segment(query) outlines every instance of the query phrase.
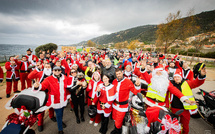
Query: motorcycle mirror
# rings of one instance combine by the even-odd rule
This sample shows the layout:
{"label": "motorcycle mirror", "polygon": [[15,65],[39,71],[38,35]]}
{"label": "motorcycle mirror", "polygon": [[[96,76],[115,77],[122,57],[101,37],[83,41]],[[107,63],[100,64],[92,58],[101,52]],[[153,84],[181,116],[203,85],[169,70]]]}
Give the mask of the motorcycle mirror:
{"label": "motorcycle mirror", "polygon": [[183,112],[185,111],[182,109],[178,111],[174,114],[178,116],[179,115]]}
{"label": "motorcycle mirror", "polygon": [[138,98],[142,101],[140,102],[143,103],[143,98],[141,93],[137,93]]}

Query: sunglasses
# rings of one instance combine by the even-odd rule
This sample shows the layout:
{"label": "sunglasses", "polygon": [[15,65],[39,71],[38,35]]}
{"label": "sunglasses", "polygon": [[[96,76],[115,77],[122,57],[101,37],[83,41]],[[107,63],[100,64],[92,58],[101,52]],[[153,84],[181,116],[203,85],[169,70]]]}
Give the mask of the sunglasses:
{"label": "sunglasses", "polygon": [[57,69],[53,71],[55,71],[58,72],[56,71],[60,72],[62,70],[59,69]]}
{"label": "sunglasses", "polygon": [[76,71],[72,71],[71,73],[76,73]]}

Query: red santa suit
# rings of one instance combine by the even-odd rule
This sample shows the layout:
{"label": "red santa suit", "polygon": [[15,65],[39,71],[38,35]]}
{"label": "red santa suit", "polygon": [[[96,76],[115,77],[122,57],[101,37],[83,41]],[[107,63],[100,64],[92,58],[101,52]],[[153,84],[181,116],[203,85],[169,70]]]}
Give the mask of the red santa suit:
{"label": "red santa suit", "polygon": [[127,79],[129,78],[124,78],[120,81],[119,82],[116,78],[113,82],[113,84],[116,88],[116,97],[114,102],[113,103],[113,115],[112,113],[113,118],[115,121],[115,126],[118,130],[119,129],[122,127],[123,121],[125,115],[128,110],[128,103],[129,95],[130,91],[134,93],[136,95],[139,91],[140,87],[135,87],[131,80]]}
{"label": "red santa suit", "polygon": [[[88,106],[92,105],[92,103],[97,96],[96,97],[97,87],[101,84],[103,84],[103,81],[102,83],[100,75],[97,71],[93,73],[92,78],[89,82],[88,86],[86,90],[88,96],[88,100],[87,102]],[[101,121],[101,117],[98,113],[95,118],[91,118],[91,121],[94,121],[95,119],[95,123],[99,123]],[[96,82],[94,76],[95,74],[96,72],[99,76],[99,80],[97,81]],[[97,105],[97,103],[94,104]]]}
{"label": "red santa suit", "polygon": [[[42,83],[43,81],[47,76],[43,71],[39,71],[37,68],[31,72],[28,76],[29,79],[38,79],[39,77],[39,82]],[[45,111],[37,115],[38,121],[38,126],[42,126],[43,124],[43,120]],[[54,110],[55,109],[51,108],[49,110],[49,116],[50,118],[54,118]]]}
{"label": "red santa suit", "polygon": [[26,80],[27,84],[27,88],[31,87],[32,85],[32,81],[29,79],[28,78],[29,72],[30,74],[30,69],[28,69],[28,68],[30,64],[30,62],[26,61],[27,62],[21,61],[16,60],[18,59],[14,59],[16,63],[20,68],[20,76],[21,86],[21,90],[24,90],[26,88],[25,83]]}
{"label": "red santa suit", "polygon": [[[95,98],[93,102],[96,104],[97,103],[97,113],[102,114],[104,114],[104,117],[109,117],[110,113],[111,115],[112,109],[112,104],[115,98],[115,86],[111,84],[107,86],[104,86],[104,84],[100,84],[99,87],[101,89],[100,94],[98,91],[97,94],[96,100]],[[105,108],[106,109],[103,109],[101,108],[101,104],[104,104]],[[98,103],[96,102],[98,101]]]}
{"label": "red santa suit", "polygon": [[35,57],[37,62],[38,61],[38,57],[35,55],[31,55],[33,54],[29,55],[26,55],[27,60],[30,62],[32,62],[34,59]]}
{"label": "red santa suit", "polygon": [[175,62],[175,66],[176,66],[181,70],[182,74],[182,78],[186,80],[191,80],[192,81],[194,76],[193,73],[193,71],[189,68],[185,69],[183,68],[179,65],[179,61],[178,60]]}
{"label": "red santa suit", "polygon": [[68,85],[67,83],[67,79],[68,80],[66,76],[61,74],[61,76],[58,81],[58,78],[56,76],[52,75],[46,78],[40,85],[38,89],[39,90],[34,90],[34,88],[33,87],[33,92],[38,92],[40,90],[45,91],[47,88],[48,92],[48,100],[46,104],[47,107],[51,107],[55,109],[62,108],[66,106],[67,105],[67,101],[70,97],[70,94],[68,90],[66,89]]}
{"label": "red santa suit", "polygon": [[12,66],[10,62],[6,62],[5,64],[6,74],[6,94],[10,94],[11,93],[12,83],[13,81],[13,90],[15,93],[18,89],[18,81],[20,77],[19,76],[19,66],[17,64],[14,66]]}

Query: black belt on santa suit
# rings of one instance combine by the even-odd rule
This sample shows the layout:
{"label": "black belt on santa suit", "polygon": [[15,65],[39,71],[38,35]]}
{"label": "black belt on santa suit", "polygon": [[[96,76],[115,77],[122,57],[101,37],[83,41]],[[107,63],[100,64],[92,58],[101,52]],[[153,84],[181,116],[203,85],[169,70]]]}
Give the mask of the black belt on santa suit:
{"label": "black belt on santa suit", "polygon": [[20,70],[20,73],[30,73],[30,71],[26,71]]}
{"label": "black belt on santa suit", "polygon": [[115,103],[120,105],[124,105],[128,104],[128,100],[121,102],[117,102],[119,101],[114,100]]}
{"label": "black belt on santa suit", "polygon": [[93,100],[95,99],[90,97],[90,96],[88,96],[89,100],[90,98],[92,102]]}

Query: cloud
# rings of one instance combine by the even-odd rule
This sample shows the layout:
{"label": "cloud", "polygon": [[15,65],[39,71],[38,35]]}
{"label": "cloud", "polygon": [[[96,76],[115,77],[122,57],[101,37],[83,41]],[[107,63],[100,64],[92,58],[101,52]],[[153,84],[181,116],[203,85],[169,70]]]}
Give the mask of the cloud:
{"label": "cloud", "polygon": [[198,0],[161,0],[152,0],[154,1],[146,0],[80,0],[60,0],[1,0],[0,3],[0,43],[23,43],[28,44],[35,43],[39,43],[43,44],[48,42],[52,42],[62,44],[71,44],[76,43],[96,37],[104,34],[108,34],[137,26],[151,24],[158,24],[164,22],[169,13],[174,13],[181,9],[183,15],[185,16],[187,11],[192,8],[195,8],[195,13],[199,13],[205,11],[213,10],[215,3],[215,1],[211,0],[204,1]]}

